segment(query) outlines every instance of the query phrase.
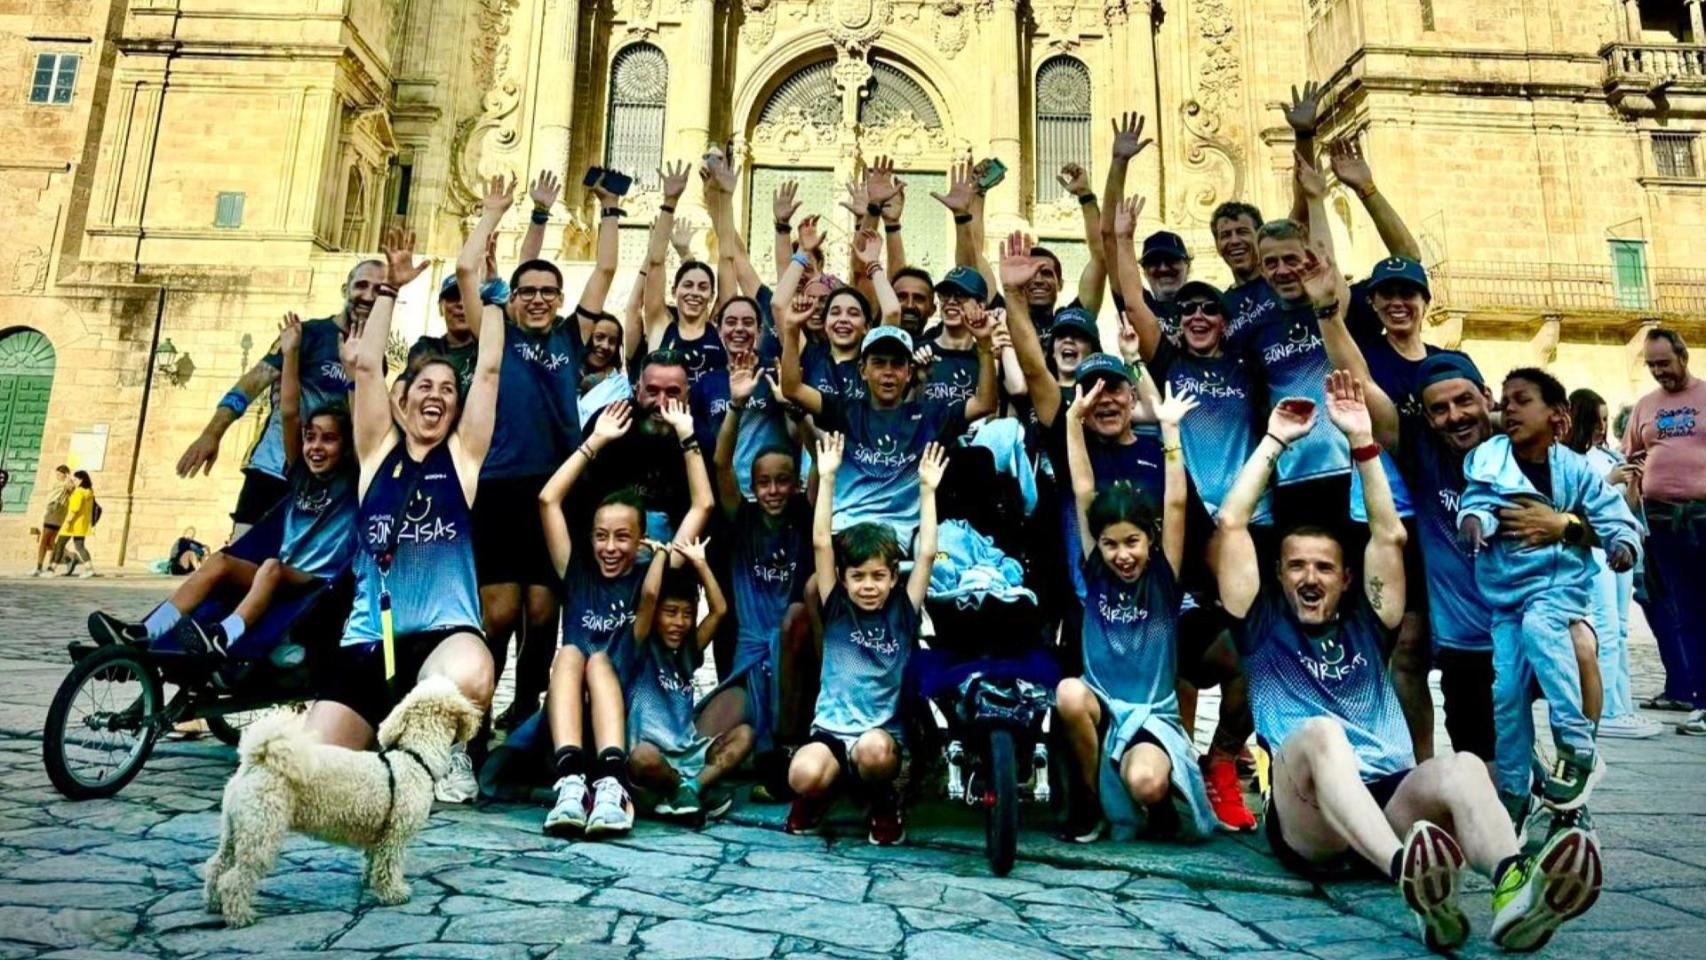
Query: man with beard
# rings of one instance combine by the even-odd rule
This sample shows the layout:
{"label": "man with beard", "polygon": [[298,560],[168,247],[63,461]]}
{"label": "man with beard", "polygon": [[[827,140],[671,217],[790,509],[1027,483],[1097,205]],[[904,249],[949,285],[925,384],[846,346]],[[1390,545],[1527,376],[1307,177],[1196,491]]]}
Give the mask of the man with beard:
{"label": "man with beard", "polygon": [[934,292],[938,288],[927,271],[915,266],[907,266],[896,272],[893,282],[894,291],[900,306],[899,326],[916,341],[922,342],[925,329],[936,312],[936,302]]}
{"label": "man with beard", "polygon": [[604,446],[587,472],[585,504],[597,504],[615,491],[632,488],[642,496],[645,506],[645,537],[667,543],[692,502],[681,450],[684,444],[699,445],[697,434],[686,441],[678,440],[673,426],[663,415],[665,401],[687,404],[690,393],[689,373],[682,353],[661,349],[646,356],[639,367],[632,404],[633,426],[621,437]]}
{"label": "man with beard", "polygon": [[1190,278],[1192,259],[1179,235],[1169,231],[1156,231],[1145,238],[1139,262],[1147,288],[1141,292],[1144,303],[1159,322],[1164,336],[1174,340],[1178,340],[1180,319],[1177,307],[1177,295]]}
{"label": "man with beard", "polygon": [[[240,537],[288,493],[281,420],[278,402],[278,381],[284,359],[275,341],[273,349],[240,378],[222,398],[206,426],[180,457],[176,471],[181,478],[212,472],[223,434],[245,413],[250,403],[264,390],[270,391],[270,408],[263,432],[243,468],[244,484],[231,515],[233,522],[232,539]],[[375,290],[386,278],[386,264],[378,260],[364,260],[351,268],[344,285],[345,306],[337,315],[303,322],[300,347],[301,409],[316,410],[334,400],[346,403],[353,384],[340,359],[339,349],[349,329],[364,323],[375,301]]]}

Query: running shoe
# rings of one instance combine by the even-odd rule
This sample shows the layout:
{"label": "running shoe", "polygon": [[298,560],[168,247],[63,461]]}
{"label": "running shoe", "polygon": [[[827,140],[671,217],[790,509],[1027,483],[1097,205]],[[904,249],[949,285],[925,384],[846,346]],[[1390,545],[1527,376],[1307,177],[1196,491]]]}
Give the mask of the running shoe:
{"label": "running shoe", "polygon": [[200,656],[214,655],[222,657],[226,655],[226,634],[222,627],[216,624],[210,627],[205,627],[186,616],[179,621],[175,629],[175,637],[181,649],[188,653]]}
{"label": "running shoe", "polygon": [[146,629],[140,624],[127,623],[100,611],[89,614],[87,626],[91,638],[99,644],[108,645],[147,645],[148,637]]}
{"label": "running shoe", "polygon": [[1546,836],[1548,842],[1556,835],[1568,829],[1577,828],[1591,834],[1597,839],[1592,816],[1586,807],[1579,807],[1571,811],[1552,811]]}
{"label": "running shoe", "polygon": [[593,783],[593,805],[586,822],[585,832],[588,837],[627,832],[632,829],[634,822],[634,806],[628,792],[614,777],[606,776]]}
{"label": "running shoe", "polygon": [[1236,763],[1228,759],[1209,759],[1203,770],[1205,787],[1211,807],[1222,828],[1232,832],[1253,832],[1257,826],[1256,819],[1245,803]]}
{"label": "running shoe", "polygon": [[1553,810],[1570,810],[1585,805],[1594,786],[1603,775],[1605,768],[1603,756],[1597,751],[1580,752],[1566,744],[1559,743],[1557,747],[1557,757],[1545,781],[1541,784],[1542,802]]}
{"label": "running shoe", "polygon": [[697,782],[691,779],[682,779],[673,796],[659,803],[654,809],[659,816],[690,816],[700,814],[702,807]]}
{"label": "running shoe", "polygon": [[445,774],[435,785],[435,797],[439,802],[449,804],[471,804],[478,794],[478,784],[472,761],[464,746],[459,745],[450,752],[449,766]]}
{"label": "running shoe", "polygon": [[905,839],[904,817],[900,805],[899,792],[891,788],[877,791],[871,802],[868,813],[868,839],[871,844],[881,846],[891,846],[903,843]]}
{"label": "running shoe", "polygon": [[584,831],[587,824],[590,802],[588,787],[584,776],[579,773],[557,779],[554,787],[557,797],[543,824],[543,832],[555,836],[573,836]]}
{"label": "running shoe", "polygon": [[1451,836],[1438,826],[1424,820],[1415,823],[1406,837],[1401,856],[1398,889],[1409,909],[1415,914],[1421,938],[1431,951],[1452,950],[1464,943],[1469,934],[1469,921],[1457,901],[1458,874],[1465,862],[1464,854]]}
{"label": "running shoe", "polygon": [[1706,710],[1698,709],[1691,712],[1688,717],[1677,725],[1676,729],[1678,734],[1688,736],[1706,736]]}
{"label": "running shoe", "polygon": [[733,792],[721,787],[713,787],[704,790],[702,802],[702,812],[705,820],[716,820],[727,814],[734,804],[735,798]]}
{"label": "running shoe", "polygon": [[1641,709],[1671,712],[1692,712],[1693,708],[1687,702],[1661,694],[1641,701],[1639,705]]}
{"label": "running shoe", "polygon": [[784,828],[787,833],[797,835],[816,835],[821,831],[823,819],[830,805],[829,798],[809,798],[802,796],[797,796],[792,802]]}
{"label": "running shoe", "polygon": [[1629,714],[1622,716],[1602,719],[1597,729],[1597,735],[1602,738],[1633,739],[1647,739],[1657,736],[1663,732],[1663,725],[1637,714]]}
{"label": "running shoe", "polygon": [[1100,839],[1109,826],[1103,815],[1099,800],[1093,797],[1082,800],[1076,799],[1085,791],[1076,787],[1072,792],[1073,799],[1069,804],[1068,818],[1057,834],[1058,839],[1068,842],[1080,844],[1093,843]]}
{"label": "running shoe", "polygon": [[87,579],[95,577],[99,575],[91,567],[76,575],[81,579]]}
{"label": "running shoe", "polygon": [[1537,855],[1524,858],[1507,868],[1497,880],[1493,897],[1492,939],[1499,947],[1512,952],[1529,952],[1543,947],[1561,924],[1586,912],[1597,899],[1603,879],[1601,857],[1592,833],[1574,826],[1551,837]]}

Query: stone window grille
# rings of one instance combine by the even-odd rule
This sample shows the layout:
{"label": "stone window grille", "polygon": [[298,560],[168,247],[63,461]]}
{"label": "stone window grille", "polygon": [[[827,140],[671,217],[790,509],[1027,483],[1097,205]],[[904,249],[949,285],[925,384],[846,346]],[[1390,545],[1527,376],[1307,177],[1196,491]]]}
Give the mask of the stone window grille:
{"label": "stone window grille", "polygon": [[214,227],[224,229],[236,229],[242,226],[246,194],[242,192],[221,192],[217,194]]}
{"label": "stone window grille", "polygon": [[662,51],[652,44],[638,43],[623,49],[613,61],[604,166],[631,176],[641,189],[655,189],[658,185],[657,171],[663,162],[665,110],[668,85],[668,63]]}
{"label": "stone window grille", "polygon": [[872,62],[872,78],[860,101],[858,120],[861,127],[868,129],[882,129],[895,123],[909,114],[925,129],[939,129],[942,125],[938,112],[926,91],[913,79],[897,67],[880,59]]}
{"label": "stone window grille", "polygon": [[65,53],[42,53],[37,56],[28,102],[36,104],[67,105],[71,103],[80,61],[80,55]]}
{"label": "stone window grille", "polygon": [[1063,191],[1055,177],[1066,163],[1078,163],[1090,169],[1090,149],[1091,80],[1088,70],[1080,60],[1062,55],[1046,60],[1038,70],[1035,88],[1036,143],[1035,198],[1038,204],[1052,203]]}
{"label": "stone window grille", "polygon": [[1694,153],[1695,133],[1653,133],[1652,138],[1652,150],[1655,171],[1659,177],[1677,178],[1697,178],[1698,174]]}

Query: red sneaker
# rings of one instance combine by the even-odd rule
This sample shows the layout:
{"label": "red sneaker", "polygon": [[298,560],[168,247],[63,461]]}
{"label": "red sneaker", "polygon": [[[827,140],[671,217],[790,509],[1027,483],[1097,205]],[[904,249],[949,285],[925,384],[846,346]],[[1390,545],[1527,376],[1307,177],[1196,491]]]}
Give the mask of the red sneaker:
{"label": "red sneaker", "polygon": [[900,808],[898,793],[888,789],[872,800],[868,816],[868,838],[870,843],[881,846],[897,845],[905,841],[904,819]]}
{"label": "red sneaker", "polygon": [[1245,803],[1235,762],[1228,759],[1209,759],[1204,768],[1205,787],[1213,811],[1224,829],[1234,832],[1253,832],[1257,826],[1257,821]]}
{"label": "red sneaker", "polygon": [[784,827],[786,833],[796,835],[815,835],[819,833],[824,815],[827,811],[829,803],[826,799],[796,796],[791,805]]}

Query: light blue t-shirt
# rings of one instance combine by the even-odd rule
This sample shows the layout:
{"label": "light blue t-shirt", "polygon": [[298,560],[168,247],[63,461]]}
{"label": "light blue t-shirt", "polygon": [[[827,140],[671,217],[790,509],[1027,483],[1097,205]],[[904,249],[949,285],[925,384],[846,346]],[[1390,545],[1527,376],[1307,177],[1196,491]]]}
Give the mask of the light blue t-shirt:
{"label": "light blue t-shirt", "polygon": [[1152,550],[1143,575],[1134,583],[1125,583],[1107,566],[1098,551],[1084,558],[1082,566],[1086,585],[1082,637],[1085,681],[1105,699],[1148,705],[1163,713],[1176,713],[1177,619],[1182,596],[1167,560],[1159,550]]}
{"label": "light blue t-shirt", "polygon": [[813,727],[837,735],[855,737],[874,729],[886,729],[898,735],[900,701],[904,672],[918,632],[920,614],[911,603],[903,581],[895,585],[882,609],[868,613],[859,609],[838,583],[823,605],[823,663]]}
{"label": "light blue t-shirt", "polygon": [[289,494],[279,509],[285,510],[283,532],[278,555],[281,563],[321,579],[334,579],[349,567],[356,547],[356,472],[352,462],[345,468],[335,468],[328,478],[315,477],[304,462],[299,461],[291,470]]}
{"label": "light blue t-shirt", "polygon": [[894,529],[901,545],[909,545],[919,521],[918,463],[928,442],[946,442],[966,432],[965,402],[908,401],[890,409],[878,409],[867,401],[847,401],[825,395],[815,422],[820,431],[839,431],[846,437],[842,465],[836,476],[834,526],[836,532],[861,522],[885,523]]}
{"label": "light blue t-shirt", "polygon": [[1246,332],[1245,347],[1250,362],[1263,370],[1269,387],[1268,409],[1263,411],[1263,418],[1283,398],[1295,396],[1315,401],[1317,413],[1316,422],[1310,433],[1292,444],[1276,463],[1277,485],[1284,485],[1351,472],[1348,442],[1327,416],[1325,406],[1325,378],[1332,370],[1316,318],[1310,306],[1281,304]]}

